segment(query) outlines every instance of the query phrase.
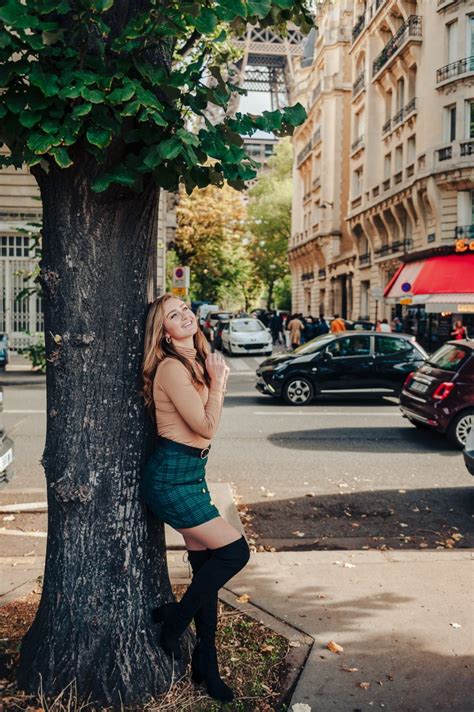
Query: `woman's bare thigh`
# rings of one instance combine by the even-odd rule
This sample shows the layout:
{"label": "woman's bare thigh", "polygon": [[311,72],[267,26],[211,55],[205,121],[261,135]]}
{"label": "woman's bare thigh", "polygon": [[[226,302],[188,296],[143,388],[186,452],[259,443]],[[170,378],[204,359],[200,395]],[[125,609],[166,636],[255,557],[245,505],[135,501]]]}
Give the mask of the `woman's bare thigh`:
{"label": "woman's bare thigh", "polygon": [[181,528],[176,530],[182,534],[185,541],[186,547],[191,550],[214,549],[227,545],[241,538],[241,533],[230,524],[226,520],[219,516],[209,521],[197,526],[190,528]]}

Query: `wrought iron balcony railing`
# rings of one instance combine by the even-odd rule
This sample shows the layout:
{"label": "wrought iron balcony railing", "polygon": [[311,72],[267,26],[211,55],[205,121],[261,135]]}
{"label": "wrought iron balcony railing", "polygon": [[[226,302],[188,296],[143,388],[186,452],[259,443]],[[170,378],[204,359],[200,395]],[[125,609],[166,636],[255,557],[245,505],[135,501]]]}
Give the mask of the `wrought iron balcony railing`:
{"label": "wrought iron balcony railing", "polygon": [[391,130],[390,129],[392,124],[392,119],[388,119],[384,124],[382,128],[382,134],[384,134]]}
{"label": "wrought iron balcony railing", "polygon": [[326,278],[326,270],[323,268],[318,270],[318,277],[319,279],[323,279]]}
{"label": "wrought iron balcony railing", "polygon": [[441,161],[448,160],[452,158],[452,145],[449,145],[438,150],[438,160]]}
{"label": "wrought iron balcony railing", "polygon": [[407,41],[413,38],[422,38],[422,17],[418,15],[410,15],[397,31],[395,35],[390,39],[373,63],[373,76],[375,76],[379,71],[398,51]]}
{"label": "wrought iron balcony railing", "polygon": [[352,30],[352,41],[354,42],[361,33],[365,25],[365,13],[362,13],[358,18]]}
{"label": "wrought iron balcony railing", "polygon": [[395,126],[402,122],[404,118],[404,108],[401,108],[400,110],[395,113],[392,120],[393,126]]}
{"label": "wrought iron balcony railing", "polygon": [[411,114],[416,111],[417,111],[417,98],[413,97],[406,105],[404,109],[404,114],[406,119],[410,114]]}
{"label": "wrought iron balcony railing", "polygon": [[474,71],[474,55],[452,62],[444,66],[437,70],[436,77],[437,83],[443,82],[449,79],[452,79],[463,74]]}
{"label": "wrought iron balcony railing", "polygon": [[310,152],[312,147],[312,144],[311,139],[298,154],[297,157],[297,165],[298,165],[308,156]]}
{"label": "wrought iron balcony railing", "polygon": [[354,97],[361,91],[365,88],[365,70],[363,70],[356,79],[353,84],[352,89],[352,96]]}
{"label": "wrought iron balcony railing", "polygon": [[473,139],[465,141],[461,141],[460,146],[460,156],[463,157],[470,156],[474,155],[474,139]]}
{"label": "wrought iron balcony railing", "polygon": [[362,266],[369,266],[371,263],[371,254],[368,252],[359,255],[359,265]]}
{"label": "wrought iron balcony railing", "polygon": [[352,153],[363,147],[364,143],[364,134],[362,134],[354,140],[351,145],[351,151]]}

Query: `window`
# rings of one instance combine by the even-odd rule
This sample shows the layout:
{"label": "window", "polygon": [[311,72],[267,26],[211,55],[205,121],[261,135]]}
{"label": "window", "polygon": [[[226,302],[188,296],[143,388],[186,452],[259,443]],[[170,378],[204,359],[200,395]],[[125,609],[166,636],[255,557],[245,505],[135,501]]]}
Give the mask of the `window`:
{"label": "window", "polygon": [[397,172],[401,170],[402,169],[403,159],[403,149],[402,145],[400,145],[396,147],[395,152],[395,171]]}
{"label": "window", "polygon": [[445,108],[445,140],[449,142],[453,142],[456,138],[456,104]]}
{"label": "window", "polygon": [[29,247],[30,239],[28,236],[22,236],[2,235],[0,238],[0,257],[18,257],[31,258],[33,254]]}
{"label": "window", "polygon": [[385,155],[384,160],[384,178],[385,180],[390,178],[391,176],[391,153],[389,153]]}
{"label": "window", "polygon": [[472,62],[473,62],[472,58],[474,54],[474,15],[470,15],[468,19],[469,19],[469,27],[468,50],[468,54],[471,58],[471,65],[470,69],[472,70],[473,66],[472,67]]}
{"label": "window", "polygon": [[458,49],[458,25],[457,20],[447,25],[447,60],[449,64],[455,61],[459,58]]}
{"label": "window", "polygon": [[388,91],[385,96],[385,121],[387,121],[391,118],[392,106],[392,92]]}
{"label": "window", "polygon": [[355,114],[354,129],[354,135],[353,137],[356,141],[364,132],[364,114],[363,110],[362,110]]}
{"label": "window", "polygon": [[414,162],[415,161],[416,151],[416,136],[412,136],[408,138],[407,143],[407,163],[410,164]]}
{"label": "window", "polygon": [[474,101],[466,101],[465,106],[465,136],[469,139],[474,138]]}
{"label": "window", "polygon": [[353,195],[358,196],[361,194],[362,190],[363,168],[361,167],[354,171],[353,176]]}
{"label": "window", "polygon": [[246,333],[253,332],[259,332],[265,329],[262,323],[258,320],[254,319],[248,320],[233,320],[230,331],[234,333],[237,332],[242,332]]}
{"label": "window", "polygon": [[401,111],[404,107],[405,103],[404,98],[405,100],[405,83],[404,78],[400,78],[397,82],[397,92],[396,96],[397,100],[397,111]]}
{"label": "window", "polygon": [[370,336],[352,336],[339,339],[327,347],[327,351],[332,354],[334,358],[345,357],[363,356],[370,355]]}
{"label": "window", "polygon": [[368,318],[369,314],[369,301],[370,285],[370,281],[361,281],[360,286],[360,318]]}
{"label": "window", "polygon": [[464,348],[448,344],[444,344],[427,362],[429,364],[445,371],[456,372],[469,355],[469,351]]}
{"label": "window", "polygon": [[375,336],[375,351],[376,355],[387,356],[409,351],[412,351],[412,345],[404,339],[391,337]]}

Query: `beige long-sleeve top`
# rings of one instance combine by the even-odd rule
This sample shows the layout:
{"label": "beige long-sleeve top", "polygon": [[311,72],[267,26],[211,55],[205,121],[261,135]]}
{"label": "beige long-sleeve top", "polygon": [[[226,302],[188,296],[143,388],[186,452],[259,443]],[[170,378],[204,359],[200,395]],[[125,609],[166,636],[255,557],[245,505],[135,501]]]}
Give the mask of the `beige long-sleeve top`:
{"label": "beige long-sleeve top", "polygon": [[[153,383],[153,394],[158,434],[163,437],[195,447],[203,448],[207,447],[217,428],[221,415],[223,400],[223,391],[217,387],[203,385],[194,383],[189,372],[183,364],[176,359],[170,357],[165,359],[159,364]],[[196,350],[180,348],[179,351],[193,362],[194,366],[202,372],[201,365],[195,361]]]}

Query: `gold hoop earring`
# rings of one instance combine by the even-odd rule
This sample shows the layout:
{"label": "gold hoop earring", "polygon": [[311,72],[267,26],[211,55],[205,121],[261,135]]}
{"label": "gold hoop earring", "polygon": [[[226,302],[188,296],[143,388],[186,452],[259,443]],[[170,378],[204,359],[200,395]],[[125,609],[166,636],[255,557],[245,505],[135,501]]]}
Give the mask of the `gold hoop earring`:
{"label": "gold hoop earring", "polygon": [[166,335],[165,338],[165,340],[168,344],[171,343],[171,337],[168,335]]}

